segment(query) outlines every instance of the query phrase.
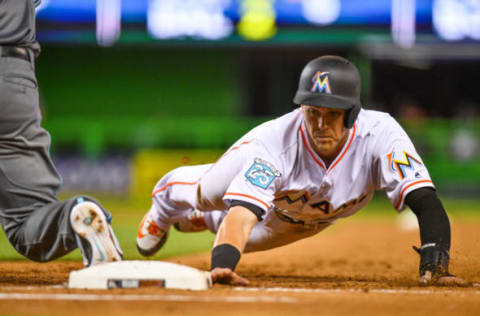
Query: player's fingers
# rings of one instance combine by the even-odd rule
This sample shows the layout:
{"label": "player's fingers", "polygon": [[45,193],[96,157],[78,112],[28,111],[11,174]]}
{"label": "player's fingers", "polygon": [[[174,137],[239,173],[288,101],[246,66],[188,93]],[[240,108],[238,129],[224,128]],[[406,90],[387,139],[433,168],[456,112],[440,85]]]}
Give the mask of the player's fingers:
{"label": "player's fingers", "polygon": [[246,286],[250,283],[249,282],[246,278],[244,278],[235,273],[233,273],[234,275],[232,279],[230,284],[232,285],[241,286]]}
{"label": "player's fingers", "polygon": [[449,275],[440,277],[437,279],[432,277],[432,273],[430,271],[426,271],[426,272],[420,279],[420,285],[424,285],[425,286],[429,285],[444,286],[457,286],[462,287],[467,286],[470,284],[469,283],[462,279],[454,276],[453,275]]}
{"label": "player's fingers", "polygon": [[432,272],[430,271],[426,271],[425,274],[420,277],[419,284],[422,285],[429,285],[431,283],[432,279]]}
{"label": "player's fingers", "polygon": [[211,274],[212,282],[215,283],[227,284],[232,285],[245,286],[249,284],[248,280],[240,276],[231,270],[227,268],[215,268],[215,269],[211,271]]}
{"label": "player's fingers", "polygon": [[435,283],[435,285],[444,286],[455,286],[464,287],[469,285],[469,283],[462,279],[454,276],[442,276],[444,277],[440,277]]}
{"label": "player's fingers", "polygon": [[230,284],[235,274],[233,271],[227,268],[215,268],[211,273],[212,283],[217,283]]}

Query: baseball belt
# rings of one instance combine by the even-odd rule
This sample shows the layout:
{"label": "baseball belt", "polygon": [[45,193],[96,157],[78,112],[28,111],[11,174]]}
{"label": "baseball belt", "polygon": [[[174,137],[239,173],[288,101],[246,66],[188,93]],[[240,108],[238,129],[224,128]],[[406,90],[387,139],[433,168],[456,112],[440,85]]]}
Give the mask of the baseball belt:
{"label": "baseball belt", "polygon": [[11,46],[2,46],[0,47],[1,51],[1,57],[8,57],[17,58],[30,62],[30,55],[28,49],[23,47]]}

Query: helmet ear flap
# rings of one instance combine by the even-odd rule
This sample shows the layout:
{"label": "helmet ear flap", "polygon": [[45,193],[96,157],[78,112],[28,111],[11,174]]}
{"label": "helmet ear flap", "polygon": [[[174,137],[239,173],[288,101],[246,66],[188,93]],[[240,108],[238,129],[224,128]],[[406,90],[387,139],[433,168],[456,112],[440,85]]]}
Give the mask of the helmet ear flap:
{"label": "helmet ear flap", "polygon": [[361,107],[358,105],[353,105],[353,107],[345,112],[344,125],[345,127],[349,129],[352,128],[355,121],[360,111]]}

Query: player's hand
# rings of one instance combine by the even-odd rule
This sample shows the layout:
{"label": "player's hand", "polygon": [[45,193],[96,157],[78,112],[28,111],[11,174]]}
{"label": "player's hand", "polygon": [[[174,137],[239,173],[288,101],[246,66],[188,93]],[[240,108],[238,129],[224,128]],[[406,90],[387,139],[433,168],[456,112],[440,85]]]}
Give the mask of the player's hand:
{"label": "player's hand", "polygon": [[460,278],[450,274],[443,276],[435,278],[432,273],[431,271],[425,271],[425,274],[421,276],[419,281],[420,285],[425,286],[433,285],[440,286],[457,286],[461,287],[468,286],[468,282]]}
{"label": "player's hand", "polygon": [[245,286],[249,284],[248,280],[240,276],[230,269],[228,268],[216,268],[211,271],[211,276],[213,284],[214,283],[226,284],[231,285],[241,286]]}
{"label": "player's hand", "polygon": [[414,246],[413,248],[420,256],[420,265],[419,269],[420,275],[419,284],[423,286],[435,285],[438,286],[467,286],[468,282],[451,274],[448,272],[449,260],[449,254],[447,250],[436,244],[433,243],[424,245],[420,249]]}

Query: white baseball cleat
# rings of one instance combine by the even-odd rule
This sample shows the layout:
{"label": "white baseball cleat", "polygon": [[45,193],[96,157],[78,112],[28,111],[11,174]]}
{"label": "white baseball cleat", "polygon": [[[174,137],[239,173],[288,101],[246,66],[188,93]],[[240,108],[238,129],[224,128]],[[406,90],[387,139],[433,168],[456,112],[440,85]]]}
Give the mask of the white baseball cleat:
{"label": "white baseball cleat", "polygon": [[95,203],[90,201],[84,201],[76,205],[72,210],[70,214],[70,221],[73,229],[76,233],[77,237],[77,242],[82,253],[84,264],[90,266],[113,261],[121,261],[123,254],[115,235],[101,207]]}
{"label": "white baseball cleat", "polygon": [[205,221],[204,213],[198,210],[193,210],[184,218],[178,222],[174,224],[174,226],[178,231],[185,232],[198,232],[203,231],[208,229],[207,225]]}
{"label": "white baseball cleat", "polygon": [[137,238],[137,248],[138,252],[144,256],[151,256],[153,255],[162,248],[166,241],[168,236],[168,230],[169,229],[165,230],[159,227],[152,218],[149,211],[144,217],[141,222],[138,229]]}

